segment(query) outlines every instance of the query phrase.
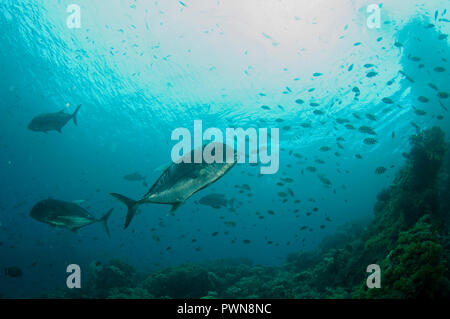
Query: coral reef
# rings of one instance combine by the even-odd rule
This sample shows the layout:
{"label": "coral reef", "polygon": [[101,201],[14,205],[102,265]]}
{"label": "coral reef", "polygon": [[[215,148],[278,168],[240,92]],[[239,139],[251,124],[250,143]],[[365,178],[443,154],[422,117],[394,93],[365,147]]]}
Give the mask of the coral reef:
{"label": "coral reef", "polygon": [[217,277],[214,273],[209,271],[204,267],[200,265],[190,264],[187,264],[165,269],[150,275],[146,278],[142,285],[144,289],[145,289],[155,296],[162,298],[166,297],[173,298],[200,298],[207,295],[209,291],[215,290],[216,286]]}
{"label": "coral reef", "polygon": [[[118,260],[114,260],[105,265],[97,263],[92,265],[90,285],[76,297],[113,298],[410,298],[433,299],[450,297],[449,259],[450,253],[449,219],[450,177],[450,159],[442,130],[434,128],[419,132],[411,138],[411,151],[404,166],[398,173],[392,185],[378,194],[373,219],[345,225],[332,236],[324,240],[317,251],[292,253],[287,257],[285,265],[278,267],[257,266],[246,260],[225,260],[211,261],[195,264],[186,264],[168,268],[146,275],[144,280],[138,280],[134,268]],[[382,286],[378,289],[368,289],[366,283],[366,267],[370,264],[379,264],[382,270]],[[66,294],[62,297],[75,297]]]}
{"label": "coral reef", "polygon": [[364,286],[362,291],[359,291],[355,294],[367,298],[381,297],[386,298],[435,298],[443,295],[446,280],[444,276],[444,271],[445,267],[441,261],[443,248],[440,243],[439,236],[430,223],[430,217],[427,215],[421,218],[412,229],[400,233],[399,238],[393,250],[389,252],[385,259],[381,262],[381,266],[384,270],[384,285],[379,289],[368,289]]}

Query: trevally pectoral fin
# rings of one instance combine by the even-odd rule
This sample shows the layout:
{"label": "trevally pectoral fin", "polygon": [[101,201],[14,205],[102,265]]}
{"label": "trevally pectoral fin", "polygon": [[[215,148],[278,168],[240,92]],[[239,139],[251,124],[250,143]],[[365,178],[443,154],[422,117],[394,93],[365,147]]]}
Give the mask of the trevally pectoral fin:
{"label": "trevally pectoral fin", "polygon": [[173,212],[178,209],[181,204],[183,204],[183,202],[179,202],[172,204],[172,206],[170,212],[173,216]]}

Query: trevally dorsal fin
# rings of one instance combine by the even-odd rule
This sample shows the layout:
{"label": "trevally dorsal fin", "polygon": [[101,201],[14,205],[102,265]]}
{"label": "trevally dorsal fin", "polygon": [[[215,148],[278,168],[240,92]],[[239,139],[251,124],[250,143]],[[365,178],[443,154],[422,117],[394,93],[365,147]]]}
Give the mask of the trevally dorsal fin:
{"label": "trevally dorsal fin", "polygon": [[172,163],[173,162],[170,162],[163,164],[155,168],[154,171],[159,172],[164,172]]}

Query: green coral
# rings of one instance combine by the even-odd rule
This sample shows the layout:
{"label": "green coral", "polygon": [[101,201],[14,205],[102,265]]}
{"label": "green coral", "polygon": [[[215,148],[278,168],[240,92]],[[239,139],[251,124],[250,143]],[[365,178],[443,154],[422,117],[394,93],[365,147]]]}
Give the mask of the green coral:
{"label": "green coral", "polygon": [[154,298],[154,296],[150,294],[149,294],[147,290],[140,287],[133,287],[135,288],[127,287],[123,287],[119,288],[115,287],[110,290],[107,298],[110,299],[150,299]]}
{"label": "green coral", "polygon": [[93,276],[93,282],[96,289],[100,291],[104,290],[107,291],[114,288],[129,287],[133,285],[133,276],[135,271],[133,267],[129,265],[118,259],[115,259],[104,265],[100,264],[95,267],[92,272]]}
{"label": "green coral", "polygon": [[400,233],[396,246],[381,263],[382,269],[384,268],[383,281],[381,289],[368,289],[364,287],[355,293],[355,296],[365,298],[375,298],[380,297],[387,298],[435,298],[439,296],[441,291],[445,267],[441,262],[443,248],[440,243],[439,236],[429,221],[429,216],[424,216],[412,229]]}
{"label": "green coral", "polygon": [[[438,127],[416,133],[411,139],[411,151],[403,168],[399,170],[392,185],[379,193],[374,210],[374,219],[345,225],[333,235],[323,240],[319,250],[312,252],[294,252],[287,257],[285,265],[279,267],[255,266],[247,259],[209,261],[196,264],[186,264],[160,270],[144,276],[142,280],[137,280],[138,275],[133,267],[119,260],[113,260],[106,264],[95,263],[90,266],[88,286],[83,289],[54,293],[64,298],[199,298],[207,299],[228,298],[407,298],[433,299],[450,297],[449,261],[450,253],[449,219],[450,177],[450,159],[444,139],[444,134]],[[366,267],[370,264],[378,264],[382,268],[381,289],[368,289],[366,283],[367,276]]]}
{"label": "green coral", "polygon": [[152,294],[158,297],[167,296],[174,298],[200,298],[208,294],[209,291],[213,291],[216,287],[217,278],[214,273],[210,272],[205,268],[199,265],[191,264],[187,264],[165,269],[157,272],[147,277],[143,283],[143,287]]}

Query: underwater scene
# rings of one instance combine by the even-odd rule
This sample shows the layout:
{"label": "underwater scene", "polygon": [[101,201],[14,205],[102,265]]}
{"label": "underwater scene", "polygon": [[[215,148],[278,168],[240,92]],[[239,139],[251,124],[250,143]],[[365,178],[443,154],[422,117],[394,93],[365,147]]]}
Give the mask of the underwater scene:
{"label": "underwater scene", "polygon": [[450,2],[435,0],[338,1],[312,0],[182,0],[0,0],[0,298],[240,299],[450,299],[450,75]]}

